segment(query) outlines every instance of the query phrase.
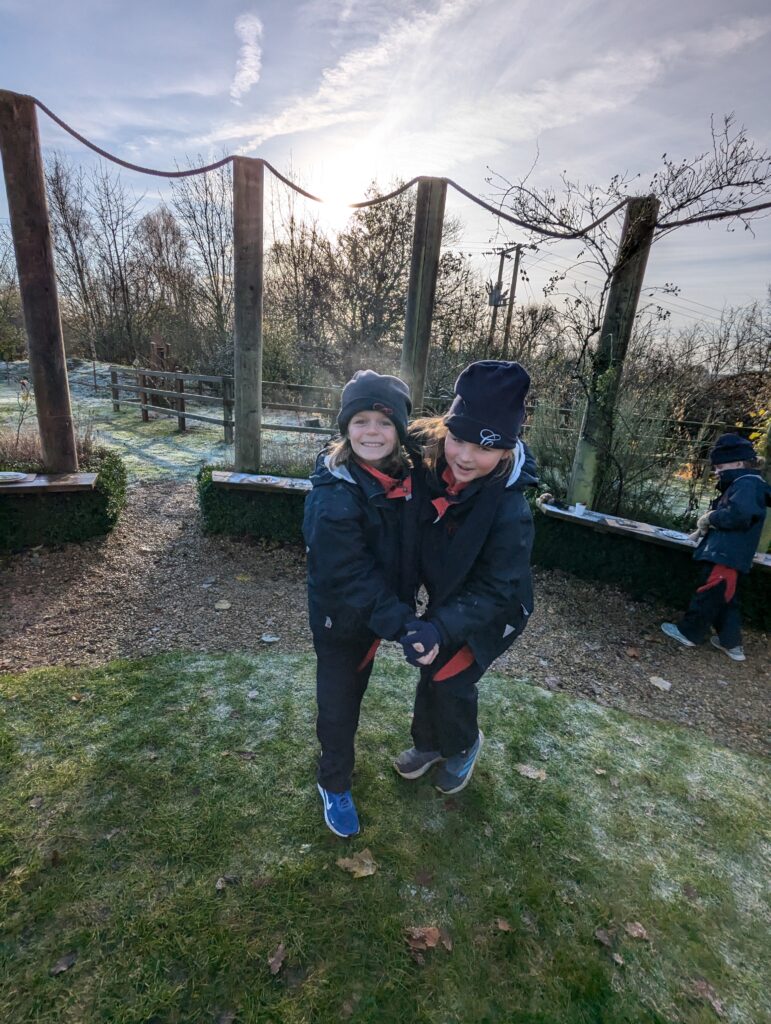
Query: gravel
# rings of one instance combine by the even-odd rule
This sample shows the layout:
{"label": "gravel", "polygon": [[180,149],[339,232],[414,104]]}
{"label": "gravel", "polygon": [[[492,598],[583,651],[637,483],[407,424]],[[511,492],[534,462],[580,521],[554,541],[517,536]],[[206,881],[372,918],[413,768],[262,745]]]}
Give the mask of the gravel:
{"label": "gravel", "polygon": [[[145,482],[130,486],[128,505],[116,530],[108,537],[57,549],[33,550],[0,559],[0,671],[17,672],[38,667],[96,665],[118,658],[133,658],[179,649],[207,652],[273,650],[292,652],[312,650],[306,617],[304,554],[302,548],[203,536],[193,482]],[[764,633],[745,632],[746,663],[735,663],[709,646],[686,650],[660,633],[660,622],[677,614],[677,610],[632,601],[622,591],[552,570],[535,571],[536,608],[526,632],[496,664],[496,670],[553,691],[563,691],[645,717],[672,721],[707,733],[719,743],[738,750],[769,753],[768,694],[769,639]],[[652,677],[672,684],[667,691],[651,681]]]}

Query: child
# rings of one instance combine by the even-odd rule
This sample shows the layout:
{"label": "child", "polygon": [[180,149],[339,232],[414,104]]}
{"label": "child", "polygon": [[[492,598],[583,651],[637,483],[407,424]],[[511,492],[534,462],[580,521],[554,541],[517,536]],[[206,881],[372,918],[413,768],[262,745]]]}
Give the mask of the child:
{"label": "child", "polygon": [[354,741],[362,701],[380,639],[397,639],[415,614],[417,523],[413,515],[411,465],[403,447],[411,404],[407,386],[400,379],[367,370],[357,372],[344,388],[338,420],[341,438],[319,457],[305,507],[303,532],[307,547],[309,616],[317,659],[317,734],[322,748],[316,777],[327,826],[338,836],[349,837],[360,831],[358,817],[350,792],[354,760]]}
{"label": "child", "polygon": [[711,502],[709,511],[698,520],[698,528],[703,537],[694,553],[694,559],[703,562],[702,582],[679,624],[664,622],[661,627],[664,633],[688,647],[703,643],[713,626],[718,634],[711,637],[711,644],[735,661],[744,661],[739,604],[736,592],[739,575],[750,571],[765,519],[766,506],[771,505],[771,489],[757,469],[757,458],[751,442],[735,434],[723,434],[710,452],[710,460],[717,478],[718,497]]}
{"label": "child", "polygon": [[419,548],[421,577],[430,598],[424,617],[408,624],[408,634],[401,640],[408,662],[422,666],[414,704],[412,731],[414,746],[400,754],[393,765],[402,778],[416,779],[441,762],[434,784],[444,794],[458,793],[469,783],[484,737],[477,724],[477,683],[489,666],[522,632],[533,607],[530,561],[534,524],[523,489],[536,483],[534,459],[518,436],[525,417],[524,403],[530,377],[517,362],[483,361],[470,364],[457,379],[453,404],[445,418],[419,421],[413,427],[423,432],[427,495],[422,501]]}

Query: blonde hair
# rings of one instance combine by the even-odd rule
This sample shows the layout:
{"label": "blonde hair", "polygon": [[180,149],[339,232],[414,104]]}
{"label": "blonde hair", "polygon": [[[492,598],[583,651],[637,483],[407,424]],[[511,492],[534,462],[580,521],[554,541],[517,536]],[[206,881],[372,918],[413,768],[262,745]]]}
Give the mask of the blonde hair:
{"label": "blonde hair", "polygon": [[[332,440],[327,448],[329,464],[332,467],[347,466],[352,462],[358,462],[347,434],[344,434]],[[389,476],[396,477],[412,469],[412,463],[406,451],[398,440],[395,448],[379,470]]]}
{"label": "blonde hair", "polygon": [[[410,425],[409,435],[419,444],[423,446],[423,461],[427,470],[434,478],[438,479],[437,467],[440,460],[445,455],[444,442],[449,430],[443,417],[424,417],[415,420]],[[493,479],[510,473],[513,461],[513,451],[504,448],[504,453],[492,475]]]}

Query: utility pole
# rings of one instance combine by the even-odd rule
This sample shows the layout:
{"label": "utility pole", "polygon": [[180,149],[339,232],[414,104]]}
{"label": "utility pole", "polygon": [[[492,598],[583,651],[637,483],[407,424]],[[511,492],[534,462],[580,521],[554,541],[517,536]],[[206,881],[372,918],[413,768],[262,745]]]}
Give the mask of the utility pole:
{"label": "utility pole", "polygon": [[[491,353],[493,346],[499,306],[504,304],[505,300],[502,299],[503,269],[505,260],[509,257],[510,253],[516,251],[515,272],[519,262],[519,252],[522,247],[518,244],[501,250],[499,264],[497,280],[491,296],[493,308],[487,346],[487,353]],[[510,324],[510,314],[506,322]],[[510,297],[510,302],[513,297],[513,291]]]}
{"label": "utility pole", "polygon": [[518,279],[518,275],[521,253],[524,246],[520,244],[515,247],[515,259],[510,289],[508,299],[508,304],[502,351],[502,359],[507,361],[514,303]]}

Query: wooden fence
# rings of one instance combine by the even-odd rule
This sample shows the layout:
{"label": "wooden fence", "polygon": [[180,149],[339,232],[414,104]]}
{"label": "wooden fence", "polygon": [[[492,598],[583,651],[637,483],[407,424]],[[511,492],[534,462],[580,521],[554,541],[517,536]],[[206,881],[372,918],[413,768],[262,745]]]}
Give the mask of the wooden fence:
{"label": "wooden fence", "polygon": [[[235,377],[227,375],[209,375],[148,368],[132,368],[110,365],[110,389],[114,411],[120,411],[121,404],[139,406],[143,423],[149,421],[149,412],[177,419],[180,432],[186,430],[186,420],[190,419],[224,427],[224,442],[234,444]],[[328,404],[301,404],[294,402],[267,401],[263,408],[308,415],[309,421],[302,425],[262,422],[262,429],[298,433],[317,434],[331,436],[337,432],[333,424],[338,409]],[[264,381],[263,386],[298,393],[298,397],[310,392],[328,396],[327,401],[339,394],[341,388]],[[200,405],[220,407],[223,416],[204,415],[201,411],[190,411],[190,402]],[[137,396],[134,398],[121,398],[121,392]],[[322,424],[321,417],[327,417],[331,421],[326,425]]]}

